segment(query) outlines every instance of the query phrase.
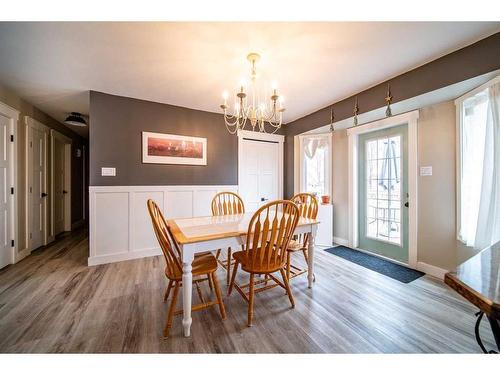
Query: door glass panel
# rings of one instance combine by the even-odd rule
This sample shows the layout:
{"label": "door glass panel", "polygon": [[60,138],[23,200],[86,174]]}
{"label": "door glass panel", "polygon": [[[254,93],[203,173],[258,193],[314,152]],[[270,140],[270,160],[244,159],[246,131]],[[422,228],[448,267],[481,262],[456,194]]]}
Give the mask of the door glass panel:
{"label": "door glass panel", "polygon": [[366,151],[366,195],[364,201],[366,205],[366,216],[365,221],[367,237],[379,240],[387,241],[401,246],[400,209],[401,211],[401,135],[396,136],[384,137],[378,139],[366,141],[365,147]]}

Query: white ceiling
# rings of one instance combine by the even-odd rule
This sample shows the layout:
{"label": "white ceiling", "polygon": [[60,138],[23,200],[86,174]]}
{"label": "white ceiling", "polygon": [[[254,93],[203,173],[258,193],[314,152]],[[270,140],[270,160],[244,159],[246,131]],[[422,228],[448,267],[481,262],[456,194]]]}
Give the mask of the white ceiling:
{"label": "white ceiling", "polygon": [[234,90],[241,77],[248,75],[247,53],[255,50],[263,56],[258,68],[264,81],[276,80],[286,100],[285,122],[289,122],[355,93],[500,31],[500,22],[433,22],[363,23],[342,22],[320,23],[109,23],[0,23],[0,82],[15,91],[22,97],[62,122],[69,111],[77,111],[87,114],[89,106],[88,91],[93,90],[214,112],[218,113],[222,90]]}

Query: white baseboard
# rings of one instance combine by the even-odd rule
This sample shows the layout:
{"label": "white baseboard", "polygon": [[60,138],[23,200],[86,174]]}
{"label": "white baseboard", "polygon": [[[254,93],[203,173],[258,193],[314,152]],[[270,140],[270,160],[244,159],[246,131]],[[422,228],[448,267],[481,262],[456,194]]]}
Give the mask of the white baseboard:
{"label": "white baseboard", "polygon": [[348,246],[349,242],[348,240],[343,238],[337,237],[333,237],[333,241],[334,243],[339,245]]}
{"label": "white baseboard", "polygon": [[448,270],[422,262],[417,262],[417,270],[418,270],[432,276],[440,279],[443,280],[446,273],[449,272]]}
{"label": "white baseboard", "polygon": [[15,255],[14,263],[16,263],[27,257],[32,252],[27,248],[26,248],[17,252]]}
{"label": "white baseboard", "polygon": [[88,266],[94,266],[104,264],[124,261],[160,255],[162,254],[161,248],[155,248],[153,249],[148,249],[136,251],[119,253],[112,254],[108,255],[92,256],[88,258]]}

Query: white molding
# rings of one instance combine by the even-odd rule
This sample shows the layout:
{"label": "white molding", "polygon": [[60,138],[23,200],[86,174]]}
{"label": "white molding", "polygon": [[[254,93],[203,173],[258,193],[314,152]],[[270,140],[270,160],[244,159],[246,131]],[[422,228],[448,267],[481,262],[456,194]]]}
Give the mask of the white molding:
{"label": "white molding", "polygon": [[422,262],[417,262],[417,266],[416,269],[427,274],[437,278],[443,280],[446,273],[449,272],[448,270],[432,265]]}
{"label": "white molding", "polygon": [[349,241],[350,240],[339,237],[335,237],[334,235],[333,240],[333,242],[338,245],[347,246],[349,246]]}
{"label": "white molding", "polygon": [[[29,252],[33,251],[30,235],[32,230],[31,226],[32,220],[32,204],[30,198],[30,178],[32,178],[33,172],[32,158],[30,156],[30,128],[36,129],[44,133],[44,143],[45,145],[43,159],[44,157],[44,179],[42,189],[47,195],[48,185],[48,164],[49,128],[40,122],[28,116],[24,116],[26,141],[25,142],[25,223],[26,232],[25,235],[26,247]],[[45,246],[49,243],[48,222],[48,209],[47,198],[43,202],[44,219],[43,226],[43,245]]]}
{"label": "white molding", "polygon": [[15,253],[15,256],[14,263],[16,263],[20,261],[30,255],[31,253],[30,249],[26,248],[23,249]]}
{"label": "white molding", "polygon": [[271,134],[259,132],[250,131],[246,130],[239,130],[237,133],[238,138],[244,138],[254,140],[268,141],[271,142],[284,143],[285,139],[284,135],[275,134]]}
{"label": "white molding", "polygon": [[8,240],[13,239],[15,246],[11,247],[10,262],[12,264],[17,262],[19,243],[18,212],[18,198],[19,194],[17,181],[18,177],[18,131],[17,131],[20,112],[14,108],[4,103],[0,102],[0,113],[9,119],[10,125],[10,133],[14,138],[14,142],[8,142],[8,146],[11,164],[8,178],[9,185],[14,188],[14,194],[9,194],[9,209],[10,231]]}
{"label": "white molding", "polygon": [[242,141],[247,140],[273,142],[278,144],[278,180],[278,198],[283,200],[284,180],[284,146],[285,138],[283,135],[262,133],[253,131],[239,130],[237,134],[238,138],[238,185],[242,179],[242,159],[240,151],[242,148]]}
{"label": "white molding", "polygon": [[455,105],[459,105],[465,100],[475,95],[481,91],[482,91],[496,83],[500,82],[500,75],[499,75],[494,78],[475,88],[471,90],[459,97],[455,100]]}
{"label": "white molding", "polygon": [[300,157],[300,140],[299,135],[295,135],[297,136],[294,136],[294,189],[293,193],[294,195],[300,192],[300,173],[301,167],[300,169],[301,164]]}
{"label": "white molding", "polygon": [[167,218],[178,217],[189,217],[207,215],[211,215],[210,204],[213,195],[221,191],[232,191],[237,192],[239,186],[231,185],[204,185],[200,186],[186,185],[177,186],[173,185],[151,186],[89,186],[89,243],[90,251],[88,264],[93,265],[139,258],[161,254],[157,241],[152,230],[150,219],[146,207],[146,199],[151,198],[156,200]]}
{"label": "white molding", "polygon": [[227,191],[223,189],[228,189],[232,191],[236,191],[239,185],[132,185],[130,186],[89,186],[90,193],[101,192],[144,192],[161,190],[170,191],[180,191],[191,190],[206,191],[208,190]]}
{"label": "white molding", "polygon": [[358,168],[357,158],[358,152],[358,141],[359,135],[374,131],[393,127],[405,124],[409,125],[408,126],[408,190],[410,206],[409,209],[409,253],[408,266],[412,268],[416,268],[418,255],[418,245],[417,241],[418,235],[418,126],[419,110],[414,111],[376,121],[365,125],[348,129],[348,186],[349,228],[349,246],[353,248],[358,248],[358,180],[357,182]]}
{"label": "white molding", "polygon": [[110,255],[93,256],[88,258],[88,266],[94,266],[104,264],[124,261],[129,260],[137,259],[154,256],[161,255],[162,253],[161,249],[158,247],[152,249],[148,249],[132,252],[134,253],[126,252],[118,253]]}
{"label": "white molding", "polygon": [[51,182],[51,229],[49,237],[53,240],[55,238],[54,215],[55,196],[54,183],[55,150],[54,144],[56,138],[65,144],[65,179],[64,183],[68,192],[64,198],[65,202],[64,225],[64,231],[71,231],[72,224],[71,223],[71,170],[72,148],[72,139],[64,135],[53,129],[50,129],[50,146],[51,151],[50,156],[51,170],[51,174],[50,178]]}

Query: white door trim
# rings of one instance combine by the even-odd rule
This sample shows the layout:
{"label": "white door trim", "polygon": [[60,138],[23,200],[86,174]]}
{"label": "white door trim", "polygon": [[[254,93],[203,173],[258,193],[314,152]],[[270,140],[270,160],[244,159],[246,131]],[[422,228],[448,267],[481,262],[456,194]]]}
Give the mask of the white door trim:
{"label": "white door trim", "polygon": [[18,186],[17,181],[18,175],[17,154],[18,150],[17,129],[20,112],[12,107],[0,102],[0,114],[8,118],[10,123],[10,134],[13,138],[14,142],[9,142],[8,148],[11,162],[12,162],[8,178],[9,180],[9,184],[14,190],[14,194],[10,194],[9,219],[11,223],[9,236],[14,242],[14,246],[12,246],[11,259],[12,264],[22,259],[18,256],[19,244],[18,213]]}
{"label": "white door trim", "polygon": [[[242,150],[242,143],[244,139],[259,141],[273,142],[278,144],[278,151],[279,155],[278,162],[278,198],[283,200],[284,166],[284,147],[285,137],[282,135],[274,134],[270,134],[251,131],[241,130],[237,132],[238,138],[238,185],[242,179],[242,167],[243,159],[240,150]],[[238,191],[241,191],[240,187]]]}
{"label": "white door trim", "polygon": [[[25,124],[25,134],[26,138],[25,147],[25,164],[26,168],[25,183],[25,199],[26,233],[27,255],[32,251],[32,242],[30,237],[32,221],[32,205],[30,199],[29,185],[30,177],[33,173],[33,166],[31,162],[30,153],[29,130],[31,128],[36,129],[44,133],[44,141],[45,145],[43,159],[44,157],[44,180],[41,189],[46,193],[48,189],[47,184],[47,175],[48,171],[47,164],[48,140],[49,128],[36,120],[28,116],[24,116]],[[43,225],[43,245],[48,244],[48,218],[47,199],[45,199],[43,203],[43,209],[44,213],[42,227]]]}
{"label": "white door trim", "polygon": [[60,133],[53,129],[50,130],[51,148],[51,209],[51,228],[50,239],[54,240],[55,236],[54,219],[54,206],[55,202],[54,177],[55,155],[55,139],[62,141],[65,145],[65,186],[68,192],[65,196],[64,202],[65,206],[64,219],[64,231],[71,231],[71,173],[72,139]]}
{"label": "white door trim", "polygon": [[373,131],[408,124],[408,175],[409,211],[409,256],[408,265],[413,268],[417,268],[417,247],[418,213],[418,133],[418,124],[419,110],[410,112],[376,121],[360,126],[347,129],[348,137],[348,195],[349,217],[349,246],[354,248],[358,247],[358,171],[358,143],[359,135]]}

